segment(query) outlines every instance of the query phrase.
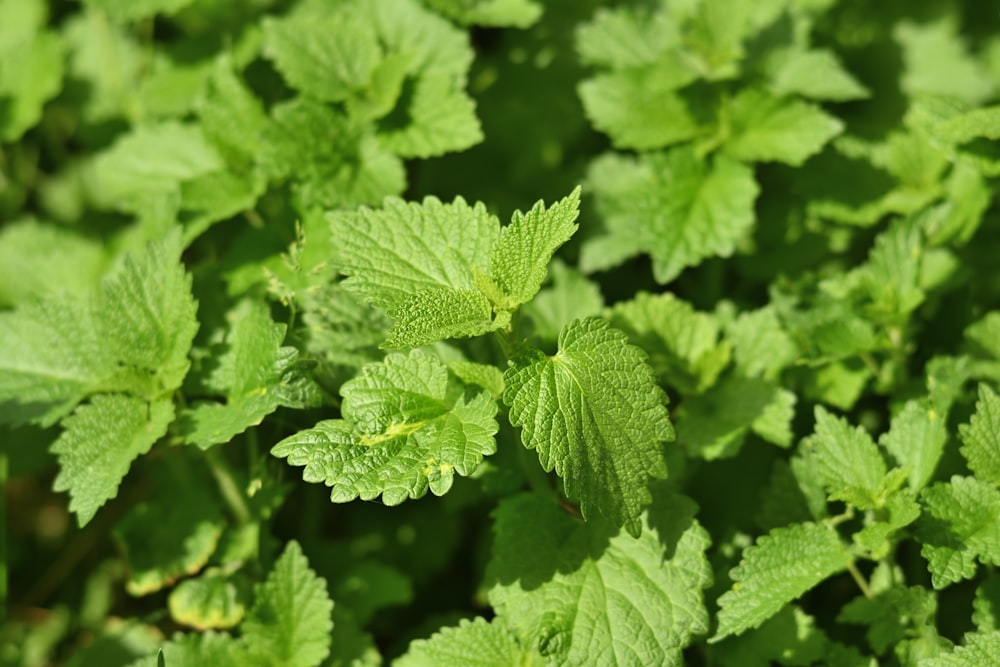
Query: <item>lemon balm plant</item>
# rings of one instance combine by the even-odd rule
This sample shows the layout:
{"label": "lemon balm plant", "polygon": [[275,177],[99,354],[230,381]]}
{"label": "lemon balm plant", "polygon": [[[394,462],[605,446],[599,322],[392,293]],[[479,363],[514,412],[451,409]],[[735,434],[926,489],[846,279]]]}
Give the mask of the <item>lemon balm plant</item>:
{"label": "lemon balm plant", "polygon": [[0,431],[4,493],[2,665],[402,665],[986,665],[1000,652],[1000,296],[996,180],[1000,172],[1000,15],[986,3],[831,0],[670,0],[621,3],[513,0],[142,0],[0,0]]}

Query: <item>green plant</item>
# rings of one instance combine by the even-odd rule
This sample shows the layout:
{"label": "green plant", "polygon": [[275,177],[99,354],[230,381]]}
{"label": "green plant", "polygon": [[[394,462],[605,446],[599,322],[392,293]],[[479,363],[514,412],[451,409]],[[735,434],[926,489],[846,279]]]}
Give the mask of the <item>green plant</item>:
{"label": "green plant", "polygon": [[57,2],[0,0],[0,414],[4,500],[2,665],[514,665],[989,665],[1000,653],[1000,241],[995,192],[1000,169],[1000,15],[975,0],[864,3],[860,0],[669,0],[620,3],[514,0],[173,0]]}

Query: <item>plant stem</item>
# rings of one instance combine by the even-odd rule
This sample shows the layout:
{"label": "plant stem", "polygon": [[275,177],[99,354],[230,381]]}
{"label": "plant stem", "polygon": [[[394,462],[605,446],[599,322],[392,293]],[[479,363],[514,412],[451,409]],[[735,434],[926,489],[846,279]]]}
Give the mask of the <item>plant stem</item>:
{"label": "plant stem", "polygon": [[873,599],[874,596],[867,582],[852,560],[852,561],[848,563],[847,568],[853,579],[854,579],[862,593],[867,599]]}
{"label": "plant stem", "polygon": [[219,486],[221,494],[240,525],[244,525],[250,521],[251,514],[243,494],[240,490],[229,466],[222,457],[218,455],[214,449],[210,449],[205,452],[209,467]]}

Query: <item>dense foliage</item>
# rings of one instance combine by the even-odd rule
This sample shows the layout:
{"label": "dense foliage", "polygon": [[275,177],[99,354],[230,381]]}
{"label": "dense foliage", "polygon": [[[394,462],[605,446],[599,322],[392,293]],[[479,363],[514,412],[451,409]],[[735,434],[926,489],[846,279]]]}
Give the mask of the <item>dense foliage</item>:
{"label": "dense foliage", "polygon": [[1000,11],[981,0],[376,0],[0,0],[0,469],[5,481],[0,665],[191,666],[475,665],[968,666],[995,664],[1000,653],[1000,124]]}

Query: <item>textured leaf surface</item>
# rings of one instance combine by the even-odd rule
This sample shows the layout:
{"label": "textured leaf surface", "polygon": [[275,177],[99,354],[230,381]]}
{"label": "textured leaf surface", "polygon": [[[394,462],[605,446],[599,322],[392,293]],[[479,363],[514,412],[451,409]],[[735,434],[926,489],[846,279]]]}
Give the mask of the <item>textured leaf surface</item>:
{"label": "textured leaf surface", "polygon": [[330,653],[333,603],[328,596],[326,582],[314,573],[297,542],[291,541],[287,546],[264,583],[256,587],[256,599],[241,628],[250,663],[278,667],[317,667]]}
{"label": "textured leaf surface", "polygon": [[375,305],[384,309],[400,305],[406,298],[424,290],[439,289],[470,290],[476,287],[476,270],[485,275],[488,270],[490,253],[500,233],[498,220],[481,203],[470,207],[461,197],[447,204],[429,196],[420,203],[407,203],[397,199],[387,199],[382,209],[335,212],[330,215],[336,266],[349,276],[344,284],[358,290]]}
{"label": "textured leaf surface", "polygon": [[64,423],[65,430],[51,449],[59,457],[60,471],[52,487],[57,491],[70,491],[70,510],[76,513],[80,526],[87,524],[103,504],[117,495],[118,488],[135,458],[149,451],[153,444],[167,432],[167,428],[174,416],[173,403],[167,399],[150,404],[142,399],[116,394],[94,396],[90,403],[80,406]]}
{"label": "textured leaf surface", "polygon": [[548,263],[555,251],[572,237],[578,226],[575,222],[578,215],[580,192],[579,186],[570,195],[547,208],[540,201],[527,213],[515,212],[511,222],[501,230],[499,239],[491,255],[491,278],[509,299],[511,307],[523,304],[531,300],[539,290],[547,274]]}
{"label": "textured leaf surface", "polygon": [[534,327],[532,333],[548,341],[556,341],[562,327],[576,319],[599,315],[604,307],[604,299],[599,287],[576,270],[570,268],[558,260],[554,260],[550,265],[551,285],[541,290],[529,303],[525,304],[522,312],[529,316]]}
{"label": "textured leaf surface", "polygon": [[712,256],[729,256],[754,222],[753,204],[759,191],[751,170],[746,166],[722,156],[708,162],[700,160],[689,147],[679,147],[668,152],[646,154],[637,159],[609,156],[601,157],[592,164],[588,179],[596,195],[598,209],[607,227],[607,234],[592,239],[583,246],[581,266],[588,271],[610,268],[637,254],[648,253],[653,259],[654,276],[659,283],[671,282],[686,266],[693,266]]}
{"label": "textured leaf surface", "polygon": [[580,524],[548,499],[524,495],[503,500],[496,514],[494,550],[487,574],[495,583],[489,594],[491,603],[526,648],[534,647],[553,665],[683,665],[681,651],[697,635],[708,631],[708,617],[701,591],[711,583],[711,571],[704,553],[710,543],[707,532],[693,519],[694,506],[683,498],[659,499],[651,509],[641,536],[634,538],[599,519]]}
{"label": "textured leaf surface", "polygon": [[437,289],[427,289],[410,296],[406,301],[389,310],[388,315],[396,320],[383,345],[388,348],[411,348],[449,338],[477,336],[502,327],[509,322],[509,317],[493,317],[493,308],[486,296],[477,290]]}
{"label": "textured leaf surface", "polygon": [[986,633],[972,633],[965,636],[964,644],[943,655],[920,662],[921,667],[982,667],[996,664],[997,657],[1000,653],[1000,632],[994,631]]}
{"label": "textured leaf surface", "polygon": [[618,526],[624,525],[633,536],[639,534],[641,509],[650,501],[649,481],[667,476],[661,443],[674,437],[665,404],[666,397],[657,384],[641,350],[627,343],[625,335],[602,320],[593,318],[572,322],[561,332],[558,353],[550,358],[534,349],[515,360],[505,375],[504,401],[510,408],[510,423],[522,427],[522,440],[527,448],[536,450],[545,471],[555,470],[563,480],[567,495],[580,501],[584,516],[595,510]]}
{"label": "textured leaf surface", "polygon": [[410,355],[391,354],[382,362],[365,366],[360,374],[342,386],[344,419],[323,421],[315,427],[284,439],[272,448],[272,455],[288,459],[291,465],[306,466],[302,476],[308,482],[322,482],[332,487],[331,498],[334,502],[346,502],[358,497],[368,501],[380,495],[386,505],[396,505],[408,498],[420,498],[429,489],[438,496],[444,494],[451,486],[455,472],[464,476],[471,474],[486,455],[493,454],[496,446],[493,436],[498,427],[494,419],[498,405],[486,391],[479,391],[467,396],[449,384],[447,368],[435,358],[415,349]]}
{"label": "textured leaf surface", "polygon": [[412,642],[406,654],[393,663],[394,667],[502,667],[525,664],[525,660],[530,660],[501,621],[495,618],[491,623],[478,616],[472,621],[463,618],[457,626],[444,628],[429,638]]}
{"label": "textured leaf surface", "polygon": [[164,243],[151,244],[139,259],[127,258],[119,271],[103,281],[99,292],[73,298],[62,296],[30,304],[11,312],[0,313],[0,419],[7,421],[35,420],[46,424],[55,421],[88,395],[101,391],[126,391],[151,401],[179,387],[189,366],[187,355],[197,326],[196,305],[190,292],[190,280],[179,260],[179,240],[176,235]]}
{"label": "textured leaf surface", "polygon": [[985,564],[1000,565],[1000,493],[995,486],[975,478],[953,476],[949,483],[938,483],[924,490],[920,498],[925,511],[920,523],[918,536],[922,542],[921,553],[928,562],[934,587],[939,589],[956,582],[973,577],[976,571],[976,559]]}
{"label": "textured leaf surface", "polygon": [[749,88],[732,99],[730,110],[731,135],[726,141],[725,150],[735,158],[750,161],[777,161],[799,166],[844,128],[842,123],[813,105],[796,100],[780,99]]}
{"label": "textured leaf surface", "polygon": [[979,479],[992,482],[1000,487],[1000,398],[987,384],[979,384],[979,400],[976,405],[976,411],[972,417],[969,424],[960,426],[960,433],[963,443],[961,451],[968,462],[969,467]]}
{"label": "textured leaf surface", "polygon": [[265,303],[244,299],[227,316],[228,329],[224,352],[216,358],[218,364],[205,383],[209,391],[225,397],[226,403],[207,402],[196,405],[181,415],[180,429],[187,441],[205,448],[214,444],[227,442],[235,435],[256,424],[280,406],[300,408],[318,404],[322,398],[321,390],[297,368],[298,352],[294,347],[281,347],[286,327],[272,322]]}
{"label": "textured leaf surface", "polygon": [[808,441],[814,461],[823,479],[831,500],[842,500],[862,509],[874,509],[882,505],[881,487],[887,473],[886,465],[877,447],[865,430],[861,427],[852,428],[845,419],[836,417],[818,405],[815,410],[816,427],[814,436]]}
{"label": "textured leaf surface", "polygon": [[846,568],[850,559],[835,530],[829,526],[813,523],[803,523],[773,530],[744,552],[740,565],[729,573],[734,582],[733,587],[719,598],[719,626],[713,640],[741,633],[748,629],[757,627],[787,604],[830,576]]}
{"label": "textured leaf surface", "polygon": [[727,327],[728,338],[732,341],[734,361],[741,372],[750,377],[772,377],[795,361],[799,354],[798,347],[782,325],[774,308],[769,306],[758,310],[744,312]]}

